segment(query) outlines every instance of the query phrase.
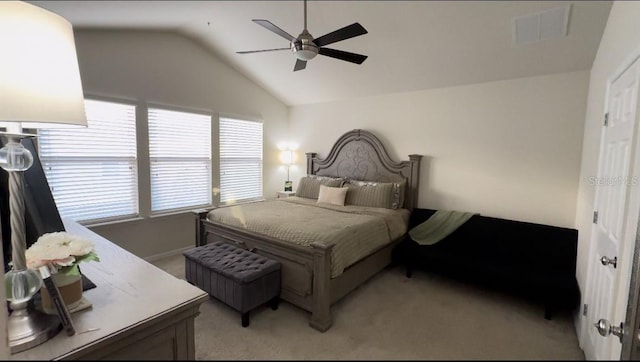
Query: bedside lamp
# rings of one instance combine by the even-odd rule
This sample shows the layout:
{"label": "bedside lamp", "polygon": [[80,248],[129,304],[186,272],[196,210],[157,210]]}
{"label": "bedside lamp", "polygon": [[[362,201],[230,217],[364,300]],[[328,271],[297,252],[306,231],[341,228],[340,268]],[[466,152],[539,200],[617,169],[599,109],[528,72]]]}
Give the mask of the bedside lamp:
{"label": "bedside lamp", "polygon": [[282,151],[280,156],[282,163],[286,166],[287,170],[287,179],[285,182],[285,186],[284,191],[292,191],[292,182],[290,179],[290,167],[293,162],[293,152],[291,149],[287,149]]}
{"label": "bedside lamp", "polygon": [[26,267],[26,244],[23,173],[32,165],[33,156],[21,143],[22,138],[35,136],[21,132],[23,128],[38,128],[51,127],[55,124],[87,126],[83,95],[72,26],[66,19],[39,7],[20,1],[0,1],[0,42],[3,50],[0,59],[0,127],[5,127],[6,131],[0,133],[8,142],[0,151],[0,166],[9,173],[9,191],[12,268],[5,276],[7,295],[12,313],[8,316],[7,329],[11,354],[26,350],[44,342],[58,333],[61,325],[57,316],[44,314],[33,308],[31,301],[42,283],[39,273]]}

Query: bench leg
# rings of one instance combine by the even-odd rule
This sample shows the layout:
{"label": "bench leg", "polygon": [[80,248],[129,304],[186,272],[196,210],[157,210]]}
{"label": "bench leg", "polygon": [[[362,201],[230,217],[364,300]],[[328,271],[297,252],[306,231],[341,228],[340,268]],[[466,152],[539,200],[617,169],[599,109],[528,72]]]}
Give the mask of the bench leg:
{"label": "bench leg", "polygon": [[241,319],[242,323],[242,327],[246,327],[249,326],[250,321],[249,316],[250,318],[250,312],[248,311],[244,313],[242,313]]}
{"label": "bench leg", "polygon": [[548,305],[545,307],[545,311],[544,318],[547,320],[551,320],[554,309],[552,306]]}
{"label": "bench leg", "polygon": [[279,296],[277,296],[273,298],[269,301],[269,304],[272,310],[277,310],[278,308],[279,303],[280,299]]}
{"label": "bench leg", "polygon": [[406,277],[411,278],[413,273],[414,267],[414,254],[419,252],[414,245],[413,247],[414,242],[407,238],[402,242],[403,247],[400,254],[401,255],[400,259],[406,267]]}

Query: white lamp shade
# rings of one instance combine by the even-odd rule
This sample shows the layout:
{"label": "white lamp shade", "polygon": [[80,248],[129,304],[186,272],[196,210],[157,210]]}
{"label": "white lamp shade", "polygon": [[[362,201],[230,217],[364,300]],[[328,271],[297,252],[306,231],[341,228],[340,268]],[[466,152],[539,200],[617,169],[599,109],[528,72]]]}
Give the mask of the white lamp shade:
{"label": "white lamp shade", "polygon": [[66,19],[45,9],[20,1],[0,1],[0,122],[23,122],[22,127],[35,128],[50,127],[54,124],[65,125],[87,125],[83,94],[72,26]]}
{"label": "white lamp shade", "polygon": [[290,150],[285,150],[280,152],[280,159],[283,164],[287,165],[291,165],[293,162],[293,152]]}

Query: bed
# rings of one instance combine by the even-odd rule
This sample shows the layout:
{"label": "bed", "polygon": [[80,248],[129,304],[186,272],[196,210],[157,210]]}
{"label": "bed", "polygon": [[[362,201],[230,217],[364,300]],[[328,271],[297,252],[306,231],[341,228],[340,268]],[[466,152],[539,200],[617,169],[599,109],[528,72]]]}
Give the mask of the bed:
{"label": "bed", "polygon": [[402,239],[406,233],[410,213],[417,201],[421,155],[409,155],[409,160],[396,162],[391,159],[379,139],[369,131],[355,129],[344,134],[335,143],[326,158],[322,159],[315,153],[307,153],[307,176],[302,178],[349,180],[354,188],[360,179],[360,185],[401,185],[401,207],[378,208],[347,203],[343,206],[318,203],[316,199],[303,196],[298,189],[295,197],[196,211],[196,224],[197,246],[219,241],[231,243],[278,261],[282,264],[281,298],[311,313],[309,325],[323,333],[332,326],[331,305],[391,263],[391,251]]}

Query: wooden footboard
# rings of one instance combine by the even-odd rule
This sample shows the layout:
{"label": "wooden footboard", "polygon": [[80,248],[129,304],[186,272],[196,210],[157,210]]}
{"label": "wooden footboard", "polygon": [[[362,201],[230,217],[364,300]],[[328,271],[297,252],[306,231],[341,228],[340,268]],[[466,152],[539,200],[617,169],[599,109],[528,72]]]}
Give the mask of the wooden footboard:
{"label": "wooden footboard", "polygon": [[219,241],[227,242],[273,259],[279,261],[282,266],[281,298],[312,313],[310,324],[318,330],[325,331],[331,326],[330,303],[329,292],[331,247],[318,244],[313,244],[310,248],[281,241],[267,236],[248,233],[243,230],[209,221],[205,217],[198,220],[201,225],[203,240],[198,241],[198,245],[205,245],[212,242]]}
{"label": "wooden footboard", "polygon": [[310,247],[300,246],[262,235],[251,234],[239,229],[225,225],[214,223],[206,219],[206,212],[196,212],[197,222],[202,231],[202,240],[198,236],[197,245],[204,245],[216,241],[227,242],[281,262],[282,267],[281,298],[311,313],[309,323],[311,327],[323,332],[329,329],[333,323],[330,307],[344,296],[381,270],[391,262],[391,252],[397,241],[387,245],[345,270],[339,277],[331,278],[331,257],[332,247],[317,243],[312,243]]}

